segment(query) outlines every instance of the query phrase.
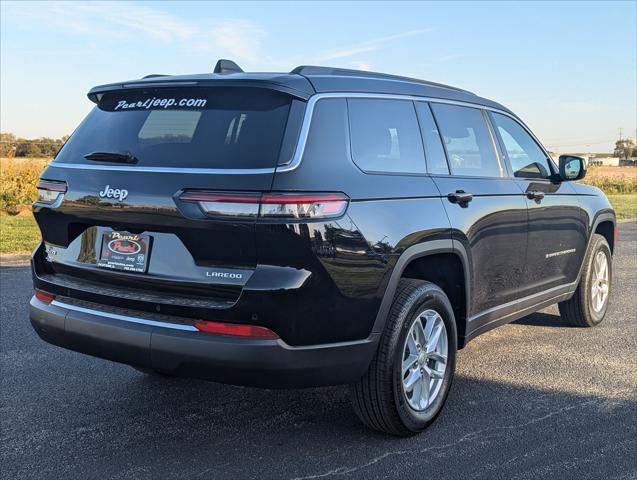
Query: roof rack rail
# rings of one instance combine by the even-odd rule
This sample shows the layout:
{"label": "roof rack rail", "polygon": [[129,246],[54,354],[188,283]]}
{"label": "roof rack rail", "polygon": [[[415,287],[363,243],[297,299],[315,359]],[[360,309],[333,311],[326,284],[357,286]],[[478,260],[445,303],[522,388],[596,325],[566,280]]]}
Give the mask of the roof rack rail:
{"label": "roof rack rail", "polygon": [[221,74],[238,73],[243,73],[243,70],[234,62],[230,60],[224,59],[219,59],[214,68],[213,73]]}
{"label": "roof rack rail", "polygon": [[144,76],[141,78],[143,79],[158,77],[162,77],[169,76],[171,75],[161,74],[149,74]]}
{"label": "roof rack rail", "polygon": [[407,77],[389,74],[359,70],[317,66],[303,65],[295,68],[290,72],[291,74],[308,75],[324,75],[347,76],[355,76],[376,79],[382,79],[409,82],[440,88],[462,92],[474,95],[474,93],[463,89],[443,84]]}

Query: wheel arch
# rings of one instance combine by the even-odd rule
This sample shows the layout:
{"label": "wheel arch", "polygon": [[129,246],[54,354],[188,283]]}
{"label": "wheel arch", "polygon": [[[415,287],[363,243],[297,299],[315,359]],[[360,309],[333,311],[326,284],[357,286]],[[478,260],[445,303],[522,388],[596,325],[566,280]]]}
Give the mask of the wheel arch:
{"label": "wheel arch", "polygon": [[609,245],[612,254],[614,253],[615,241],[615,229],[616,227],[615,218],[607,214],[602,216],[604,218],[598,218],[592,231],[592,233],[596,233],[601,235],[605,238]]}
{"label": "wheel arch", "polygon": [[598,233],[605,237],[608,242],[608,238],[604,233],[609,234],[612,241],[609,244],[611,250],[611,254],[613,254],[615,245],[616,217],[612,210],[606,210],[598,213],[593,219],[589,232],[585,252],[578,273],[576,281],[574,283],[575,287],[573,290],[573,294],[582,277],[584,266],[584,259],[588,253],[591,247],[594,233]]}
{"label": "wheel arch", "polygon": [[398,284],[401,278],[413,278],[429,281],[439,286],[449,298],[453,306],[458,336],[458,349],[463,347],[469,309],[470,289],[470,273],[467,252],[461,244],[450,239],[444,240],[435,240],[411,246],[402,253],[393,269],[384,294],[373,328],[374,333],[382,332],[393,301]]}

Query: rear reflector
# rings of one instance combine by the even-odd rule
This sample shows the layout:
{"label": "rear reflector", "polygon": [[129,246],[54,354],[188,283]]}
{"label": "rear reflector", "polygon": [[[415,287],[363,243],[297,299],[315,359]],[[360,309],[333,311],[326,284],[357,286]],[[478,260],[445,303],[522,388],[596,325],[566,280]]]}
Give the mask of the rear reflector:
{"label": "rear reflector", "polygon": [[40,301],[44,303],[49,304],[53,301],[55,297],[53,294],[37,289],[35,289],[35,297]]}
{"label": "rear reflector", "polygon": [[294,193],[240,193],[202,192],[188,191],[180,196],[180,200],[197,202],[201,208],[207,215],[215,217],[238,218],[250,218],[266,220],[314,220],[339,217],[345,213],[349,200],[347,196],[341,193],[298,194]]}
{"label": "rear reflector", "polygon": [[249,325],[226,323],[198,320],[195,322],[195,326],[200,332],[225,336],[246,338],[261,339],[279,339],[278,335],[269,329],[264,327]]}

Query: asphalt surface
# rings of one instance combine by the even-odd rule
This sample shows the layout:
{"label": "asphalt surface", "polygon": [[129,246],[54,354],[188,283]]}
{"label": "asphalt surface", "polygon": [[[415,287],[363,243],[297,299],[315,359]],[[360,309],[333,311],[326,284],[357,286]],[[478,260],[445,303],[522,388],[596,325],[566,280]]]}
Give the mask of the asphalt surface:
{"label": "asphalt surface", "polygon": [[1,268],[0,366],[1,364],[1,478],[200,479],[225,478],[430,478],[497,479],[572,478],[637,479],[637,225],[634,221],[620,224],[620,243],[614,261],[614,289],[607,319],[596,329],[571,328],[560,322],[555,306],[483,335],[459,353],[457,375],[445,408],[435,424],[421,435],[403,440],[368,431],[358,422],[350,406],[347,387],[282,391],[243,388],[191,380],[149,377],[123,366],[50,346],[39,339],[29,325],[26,308],[32,290],[27,267]]}

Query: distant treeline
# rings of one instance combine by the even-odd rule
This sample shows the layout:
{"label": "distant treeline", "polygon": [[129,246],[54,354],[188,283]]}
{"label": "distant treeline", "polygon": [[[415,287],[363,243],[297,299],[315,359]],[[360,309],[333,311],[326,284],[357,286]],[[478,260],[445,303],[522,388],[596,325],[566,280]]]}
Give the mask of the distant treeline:
{"label": "distant treeline", "polygon": [[56,139],[45,137],[34,139],[26,139],[17,137],[11,133],[0,133],[0,157],[6,158],[21,157],[53,157],[68,138],[68,135],[63,136],[62,138]]}

